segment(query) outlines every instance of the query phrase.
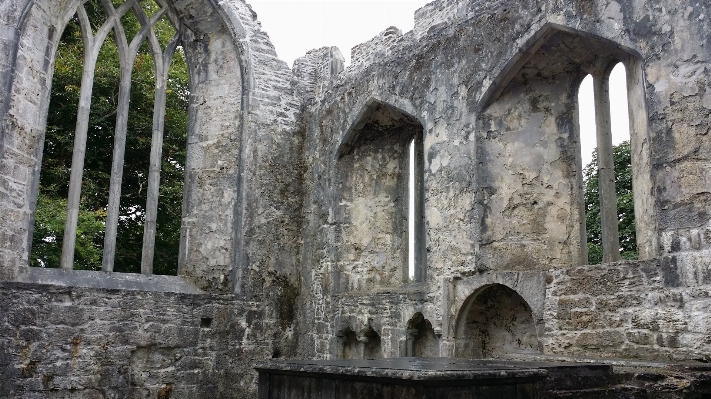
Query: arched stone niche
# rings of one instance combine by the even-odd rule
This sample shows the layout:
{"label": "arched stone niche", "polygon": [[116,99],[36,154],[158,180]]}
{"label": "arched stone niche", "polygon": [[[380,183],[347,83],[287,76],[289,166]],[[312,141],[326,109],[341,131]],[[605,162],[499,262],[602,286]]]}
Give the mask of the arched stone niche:
{"label": "arched stone niche", "polygon": [[464,303],[457,318],[455,342],[455,358],[489,358],[512,353],[537,353],[539,347],[534,316],[531,308],[528,304],[516,291],[502,284],[489,284],[480,288],[470,295]]}
{"label": "arched stone niche", "polygon": [[[337,193],[334,214],[338,226],[337,243],[337,263],[334,286],[337,291],[369,290],[378,288],[395,287],[409,282],[408,267],[409,246],[408,229],[410,205],[414,207],[415,249],[415,270],[414,281],[425,280],[425,270],[423,215],[423,125],[411,114],[388,104],[373,100],[368,102],[346,134],[336,154]],[[410,145],[414,146],[414,203],[409,197]]]}
{"label": "arched stone niche", "polygon": [[338,341],[338,359],[361,359],[360,354],[358,342],[356,333],[349,327],[347,327],[336,334]]}
{"label": "arched stone niche", "polygon": [[424,317],[422,313],[418,312],[408,321],[407,328],[407,351],[406,356],[411,357],[440,357],[439,340],[430,321]]}
{"label": "arched stone niche", "polygon": [[[164,0],[185,28],[181,44],[188,63],[191,81],[185,188],[184,194],[179,273],[204,289],[228,290],[230,269],[234,258],[237,190],[243,122],[242,115],[249,82],[247,51],[236,35],[244,32],[234,7],[201,1],[182,1]],[[10,189],[5,200],[0,201],[0,214],[4,215],[0,234],[12,241],[13,245],[0,247],[0,278],[13,279],[28,265],[38,188],[44,136],[56,50],[64,28],[80,4],[80,0],[27,3],[27,11],[19,24],[20,36],[15,49],[12,81],[0,128],[0,180]]]}
{"label": "arched stone niche", "polygon": [[578,87],[588,73],[602,77],[612,64],[623,62],[627,70],[631,141],[634,195],[640,258],[645,260],[658,253],[650,167],[648,120],[644,97],[644,81],[640,58],[636,52],[605,38],[559,25],[547,24],[536,29],[527,43],[495,78],[480,102],[481,114],[478,119],[477,149],[480,160],[478,175],[483,195],[481,202],[481,241],[478,266],[493,270],[539,270],[587,263],[587,252],[579,125],[577,103]]}
{"label": "arched stone niche", "polygon": [[382,358],[381,336],[369,323],[357,333],[349,326],[347,326],[338,331],[336,335],[338,348],[337,349],[337,359],[373,359]]}

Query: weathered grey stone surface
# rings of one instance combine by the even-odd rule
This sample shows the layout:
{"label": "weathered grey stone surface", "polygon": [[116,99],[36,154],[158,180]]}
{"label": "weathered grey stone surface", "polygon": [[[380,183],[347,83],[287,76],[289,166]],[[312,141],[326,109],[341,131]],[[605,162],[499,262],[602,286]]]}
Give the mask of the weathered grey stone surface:
{"label": "weathered grey stone surface", "polygon": [[[302,299],[305,319],[316,322],[303,324],[302,354],[321,353],[333,335],[342,328],[336,321],[355,317],[362,326],[368,319],[382,320],[383,326],[401,325],[419,310],[441,334],[441,355],[453,355],[462,312],[481,287],[500,283],[516,291],[531,307],[541,350],[589,356],[636,357],[652,359],[702,359],[709,349],[697,349],[708,341],[706,302],[709,286],[701,280],[707,267],[702,254],[707,213],[680,211],[705,206],[700,196],[678,202],[667,198],[705,192],[706,183],[694,183],[683,189],[679,179],[705,175],[692,165],[706,164],[701,136],[691,135],[686,143],[672,146],[662,132],[679,130],[688,120],[666,105],[675,98],[698,102],[694,114],[702,115],[709,68],[708,33],[709,5],[678,6],[660,2],[467,2],[437,1],[417,12],[415,30],[402,35],[391,29],[354,50],[355,63],[334,79],[321,101],[310,107],[306,140],[307,159]],[[422,287],[422,311],[395,295],[369,293],[369,288],[357,288],[349,309],[342,306],[339,278],[358,263],[341,264],[338,254],[350,244],[372,249],[378,241],[362,242],[350,238],[338,218],[340,203],[339,159],[333,155],[350,138],[350,129],[362,120],[363,113],[374,101],[413,116],[424,128],[424,180],[426,240],[416,245],[426,246],[427,281]],[[582,206],[576,95],[581,78],[612,62],[625,62],[628,72],[637,221],[640,257],[654,262],[587,266]],[[586,272],[586,285],[569,291],[620,299],[615,307],[592,304],[586,308],[598,318],[611,311],[614,324],[588,323],[570,327],[576,333],[558,332],[565,320],[548,310],[562,299],[564,280],[554,277],[578,270]],[[681,295],[685,310],[676,307],[671,317],[694,322],[661,328],[643,350],[626,338],[647,329],[630,321],[637,305],[654,314],[668,307],[651,298]],[[679,268],[679,279],[658,279],[626,274],[647,267],[663,270]],[[689,145],[694,157],[676,155],[674,163],[659,158]],[[709,118],[694,117],[694,132],[709,129]],[[595,338],[614,349],[579,343],[578,336]],[[371,204],[370,215],[387,213],[388,203]],[[685,344],[668,341],[665,334],[688,336]],[[365,267],[355,272],[361,284],[371,275]],[[620,273],[621,282],[607,286],[599,284]],[[628,300],[648,298],[644,305],[622,299],[629,292]],[[682,230],[666,220],[695,226]],[[368,223],[356,226],[364,231],[378,228]],[[382,348],[389,357],[397,354],[385,344]]]}
{"label": "weathered grey stone surface", "polygon": [[181,397],[186,398],[209,397],[249,397],[256,377],[246,359],[270,357],[274,343],[272,336],[264,332],[274,328],[264,317],[263,305],[239,300],[230,295],[160,293],[47,286],[35,284],[3,283],[0,287],[3,313],[0,317],[0,397],[80,397],[84,398],[115,397]]}
{"label": "weathered grey stone surface", "polygon": [[[544,355],[706,362],[711,355],[711,199],[709,188],[711,111],[711,7],[706,1],[687,3],[664,0],[528,0],[520,1],[436,0],[416,12],[413,32],[389,28],[352,51],[353,64],[346,68],[338,48],[311,50],[290,69],[277,55],[253,10],[243,0],[165,1],[189,29],[182,41],[190,65],[191,93],[179,276],[162,278],[29,270],[28,263],[56,42],[80,0],[0,0],[0,350],[0,397],[255,397],[255,361],[276,357],[317,359],[398,357],[425,354],[455,358],[463,341],[486,356],[536,351]],[[576,90],[587,73],[599,78],[617,61],[627,68],[639,260],[587,266]],[[416,277],[411,282],[407,270],[407,209],[415,206]],[[406,199],[409,161],[406,148],[415,139],[416,204]]]}

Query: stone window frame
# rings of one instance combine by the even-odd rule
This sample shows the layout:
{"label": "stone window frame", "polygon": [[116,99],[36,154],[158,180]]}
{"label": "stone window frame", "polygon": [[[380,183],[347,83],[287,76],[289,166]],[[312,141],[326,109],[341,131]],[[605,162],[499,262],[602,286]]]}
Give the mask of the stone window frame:
{"label": "stone window frame", "polygon": [[[17,26],[12,29],[8,81],[0,105],[0,184],[14,184],[11,192],[0,201],[0,214],[5,214],[7,223],[0,227],[0,239],[11,244],[0,248],[0,281],[111,289],[122,289],[167,292],[197,293],[214,289],[208,274],[218,272],[217,267],[206,268],[200,260],[200,241],[191,236],[199,235],[200,209],[190,216],[189,226],[181,226],[181,243],[178,276],[169,276],[28,267],[39,180],[39,172],[54,63],[61,31],[76,12],[76,6],[87,0],[72,0],[60,4],[26,0],[15,17]],[[203,125],[230,126],[213,134],[238,138],[235,147],[240,153],[235,162],[242,157],[241,150],[246,123],[243,116],[248,108],[254,81],[249,43],[244,41],[249,32],[242,23],[244,10],[236,6],[210,3],[207,9],[191,2],[175,2],[171,0],[160,0],[176,13],[177,17],[187,28],[189,51],[188,58],[191,92],[200,94],[191,97],[188,115],[188,156],[202,161],[202,153],[214,137],[206,137]],[[234,251],[219,271],[225,276],[234,273],[234,260],[238,258],[242,238],[239,223],[229,223],[219,240],[234,242]],[[234,112],[214,122],[204,116],[216,108],[230,106],[219,98],[225,90],[233,90],[235,102]],[[192,181],[187,181],[182,204],[195,202],[200,193],[193,181],[210,172],[202,165],[195,169]],[[236,199],[226,204],[225,211],[233,212],[235,220],[241,220],[243,211],[238,202],[245,191],[238,188]],[[234,67],[218,69],[210,61],[216,58],[234,58]],[[238,180],[239,170],[235,169],[220,179]],[[232,89],[219,79],[232,79],[235,85]],[[223,119],[235,119],[229,125],[225,125]],[[132,5],[136,0],[126,0]]]}
{"label": "stone window frame", "polygon": [[[658,256],[656,226],[654,214],[654,201],[651,178],[651,157],[649,153],[649,122],[646,101],[644,77],[641,58],[628,50],[628,58],[610,61],[597,67],[590,73],[593,83],[595,111],[596,137],[598,160],[599,194],[601,213],[601,241],[603,249],[602,263],[621,261],[619,239],[617,201],[613,152],[609,84],[610,75],[615,66],[622,64],[625,68],[627,84],[627,89],[633,193],[637,239],[638,259],[645,260]],[[587,264],[587,245],[584,245],[582,259],[581,264]],[[579,161],[578,169],[582,178],[582,169],[585,165]],[[585,225],[581,233],[587,238]],[[579,123],[576,134],[580,135]]]}
{"label": "stone window frame", "polygon": [[590,74],[593,84],[597,153],[598,159],[597,168],[598,176],[601,225],[601,242],[603,250],[602,264],[621,260],[619,238],[617,200],[617,193],[615,183],[615,176],[612,137],[609,78],[612,71],[621,62],[613,61],[596,69]]}
{"label": "stone window frame", "polygon": [[[643,56],[631,43],[621,43],[609,38],[573,27],[551,22],[546,22],[532,28],[518,44],[519,46],[513,57],[500,64],[490,84],[484,90],[478,106],[480,112],[496,101],[516,74],[546,41],[557,32],[563,32],[600,41],[624,55],[612,60],[593,71],[596,92],[602,104],[607,104],[608,109],[606,113],[596,113],[596,122],[607,114],[607,124],[609,125],[609,75],[616,64],[621,63],[625,66],[627,78],[627,90],[630,131],[630,141],[633,181],[633,192],[637,239],[638,260],[646,260],[654,258],[660,255],[656,210],[652,176],[648,111]],[[583,197],[582,170],[583,166],[578,148],[577,163],[581,219],[580,227],[581,247],[579,265],[587,264],[587,244]],[[608,243],[616,238],[617,222],[616,211],[611,213],[609,208],[605,213],[605,225],[608,231],[605,236],[608,258],[613,258],[608,254],[616,248]],[[603,145],[608,146],[606,138],[608,126],[601,128],[598,121],[598,138],[602,134]],[[611,137],[609,147],[609,158],[605,156],[606,166],[609,170],[608,159],[612,158]],[[578,88],[587,74],[583,73],[575,88]],[[579,124],[575,121],[576,136],[580,136]],[[610,195],[610,189],[608,185],[605,196]],[[605,203],[610,203],[610,199],[606,198]],[[578,110],[576,101],[576,120]],[[615,195],[613,186],[611,195]]]}
{"label": "stone window frame", "polygon": [[[156,70],[155,83],[156,91],[154,103],[151,148],[141,266],[141,274],[153,275],[153,264],[162,149],[166,104],[167,81],[171,63],[180,41],[182,27],[176,16],[162,0],[153,0],[162,8],[152,16],[147,15],[139,2],[129,0],[116,8],[110,0],[98,0],[108,17],[94,35],[83,3],[78,5],[77,12],[83,40],[84,58],[80,99],[78,110],[69,189],[68,206],[60,267],[65,270],[73,270],[75,246],[84,163],[84,155],[87,149],[87,135],[92,95],[92,83],[95,78],[95,70],[100,50],[111,31],[115,34],[119,56],[121,74],[118,99],[116,127],[114,131],[114,144],[102,262],[102,271],[112,272],[114,268],[120,197],[123,180],[123,171],[132,78],[134,66],[140,46],[146,41],[151,51]],[[169,19],[176,32],[163,50],[154,31],[156,24],[165,17]],[[132,11],[142,27],[129,44],[121,18]]]}
{"label": "stone window frame", "polygon": [[[362,126],[367,115],[371,108],[377,105],[391,108],[417,122],[422,128],[422,134],[414,135],[409,145],[414,145],[415,176],[414,181],[414,201],[411,205],[415,208],[414,213],[415,217],[414,224],[414,274],[413,283],[422,283],[427,281],[427,248],[425,218],[426,196],[424,161],[424,143],[427,130],[422,118],[415,116],[418,114],[415,107],[409,100],[386,93],[382,93],[369,97],[358,110],[348,117],[348,126],[340,140],[336,144],[333,153],[333,158],[338,162],[342,155],[348,153],[357,143],[357,132]],[[407,256],[402,271],[404,285],[409,282],[409,272]],[[409,209],[404,216],[409,222]],[[409,237],[405,249],[409,253]]]}

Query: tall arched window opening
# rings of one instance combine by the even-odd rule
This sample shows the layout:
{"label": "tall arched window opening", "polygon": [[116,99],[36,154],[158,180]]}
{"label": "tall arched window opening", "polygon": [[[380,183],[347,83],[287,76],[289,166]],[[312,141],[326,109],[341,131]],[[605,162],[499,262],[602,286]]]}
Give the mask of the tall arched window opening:
{"label": "tall arched window opening", "polygon": [[338,262],[335,287],[341,291],[358,290],[399,286],[405,283],[426,280],[423,206],[424,202],[424,174],[423,125],[412,116],[392,106],[374,101],[366,107],[339,149],[338,158],[339,199],[334,214],[338,220],[337,249]]}
{"label": "tall arched window opening", "polygon": [[[629,231],[635,231],[638,259],[649,259],[659,255],[656,214],[647,109],[646,82],[642,60],[634,49],[627,48],[607,39],[562,26],[547,25],[534,35],[526,50],[510,62],[511,69],[504,69],[483,97],[484,110],[478,122],[482,133],[478,138],[478,151],[486,161],[481,163],[478,172],[482,189],[481,214],[481,242],[478,259],[480,267],[501,270],[524,268],[528,269],[614,261],[622,257],[618,230],[622,220],[635,220]],[[615,105],[614,109],[629,114],[629,139],[631,159],[627,181],[634,181],[634,188],[629,183],[629,211],[624,215],[618,212],[611,125],[611,99],[623,97],[626,89],[628,107]],[[595,177],[600,169],[598,192],[593,201],[586,201],[583,171],[589,162],[580,159],[591,152],[592,147],[581,151],[581,140],[592,139],[598,150],[599,166],[593,166]],[[587,74],[591,74],[594,111],[588,111],[594,121],[584,122],[584,107],[578,103],[579,86]],[[586,220],[586,214],[600,217],[599,245],[602,249],[599,261],[588,259],[588,234],[594,224]],[[624,62],[626,84],[611,84],[610,77],[613,67]],[[634,239],[625,239],[624,258],[634,257]],[[591,203],[600,209],[597,213],[589,208]]]}
{"label": "tall arched window opening", "polygon": [[613,68],[609,66],[592,75],[588,75],[581,84],[578,95],[580,137],[583,175],[587,245],[587,263],[592,264],[637,258],[636,230],[632,184],[632,164],[630,146],[630,130],[627,94],[626,71],[622,63],[617,63]]}
{"label": "tall arched window opening", "polygon": [[57,53],[44,149],[30,260],[32,266],[165,274],[176,274],[180,230],[187,123],[188,73],[184,55],[179,45],[180,31],[178,20],[161,0],[129,1],[92,0],[80,5],[64,31]]}

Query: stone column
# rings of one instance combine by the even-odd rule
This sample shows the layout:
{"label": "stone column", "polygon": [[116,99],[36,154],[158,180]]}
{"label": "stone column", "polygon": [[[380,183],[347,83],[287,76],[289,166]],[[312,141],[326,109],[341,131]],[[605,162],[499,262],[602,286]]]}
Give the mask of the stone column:
{"label": "stone column", "polygon": [[612,150],[612,140],[609,92],[609,76],[612,68],[607,68],[601,73],[593,75],[597,137],[599,191],[601,214],[601,237],[603,249],[603,263],[612,262],[620,260],[617,202],[615,183],[614,161]]}

